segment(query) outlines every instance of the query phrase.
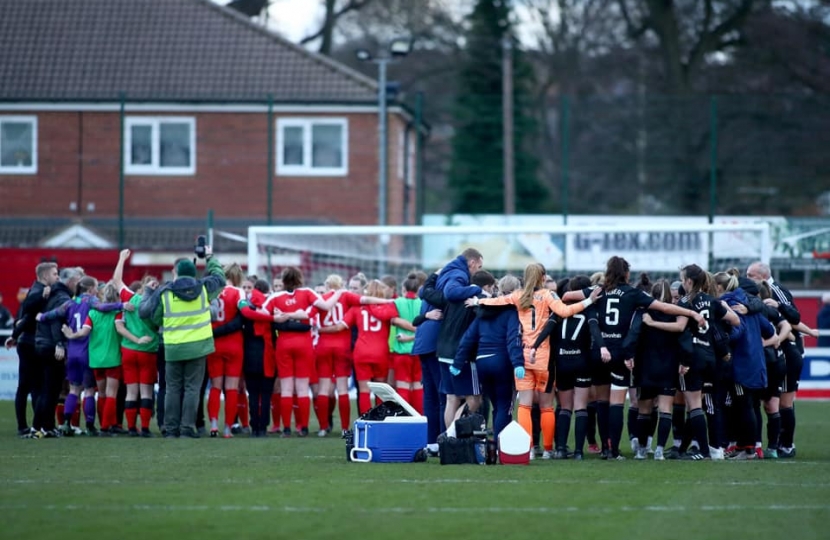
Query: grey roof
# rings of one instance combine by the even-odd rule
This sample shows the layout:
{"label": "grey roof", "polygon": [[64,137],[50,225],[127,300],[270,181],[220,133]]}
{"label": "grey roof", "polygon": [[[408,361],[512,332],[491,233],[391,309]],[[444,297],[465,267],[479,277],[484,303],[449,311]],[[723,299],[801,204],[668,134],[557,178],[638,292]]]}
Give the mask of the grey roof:
{"label": "grey roof", "polygon": [[309,52],[229,9],[204,0],[0,0],[0,100],[31,101],[83,100],[94,101],[118,100],[120,91],[129,99],[151,101],[264,101],[270,93],[277,102],[334,103],[363,102],[370,103],[376,100],[376,85],[373,80],[329,58]]}

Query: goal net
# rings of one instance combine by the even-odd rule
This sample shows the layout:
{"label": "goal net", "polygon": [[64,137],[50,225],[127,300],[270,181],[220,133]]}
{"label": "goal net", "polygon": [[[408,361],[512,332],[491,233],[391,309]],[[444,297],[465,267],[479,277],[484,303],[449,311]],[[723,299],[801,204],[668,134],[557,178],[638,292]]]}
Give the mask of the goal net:
{"label": "goal net", "polygon": [[529,225],[493,225],[483,221],[473,224],[408,226],[253,226],[248,231],[248,258],[249,272],[268,279],[275,277],[287,266],[298,266],[305,274],[305,285],[311,287],[321,284],[329,274],[336,273],[347,279],[361,271],[369,280],[391,275],[400,283],[411,270],[435,271],[469,247],[478,249],[484,256],[484,268],[498,277],[507,273],[521,276],[526,265],[532,262],[541,262],[550,274],[559,278],[581,273],[586,274],[604,270],[608,258],[615,255],[624,257],[631,265],[633,276],[645,271],[651,275],[675,278],[680,267],[694,263],[715,272],[737,266],[743,270],[751,262],[759,260],[769,263],[772,251],[768,223],[706,223],[680,223],[656,217],[641,224],[547,224],[542,221]]}

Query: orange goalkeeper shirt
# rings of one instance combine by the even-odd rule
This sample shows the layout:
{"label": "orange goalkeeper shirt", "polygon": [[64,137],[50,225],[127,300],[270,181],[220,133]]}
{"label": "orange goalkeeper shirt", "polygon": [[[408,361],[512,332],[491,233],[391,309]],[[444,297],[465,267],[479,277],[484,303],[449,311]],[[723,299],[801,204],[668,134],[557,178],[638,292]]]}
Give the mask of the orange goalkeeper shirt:
{"label": "orange goalkeeper shirt", "polygon": [[518,289],[509,295],[479,300],[479,304],[492,306],[513,305],[517,307],[521,328],[525,362],[525,367],[536,370],[547,370],[550,356],[549,340],[545,340],[536,352],[535,363],[531,364],[529,352],[550,317],[551,312],[563,318],[567,318],[584,310],[584,305],[580,303],[569,305],[564,304],[558,296],[546,289],[539,289],[534,292],[531,307],[526,309],[520,307],[520,301],[523,291]]}

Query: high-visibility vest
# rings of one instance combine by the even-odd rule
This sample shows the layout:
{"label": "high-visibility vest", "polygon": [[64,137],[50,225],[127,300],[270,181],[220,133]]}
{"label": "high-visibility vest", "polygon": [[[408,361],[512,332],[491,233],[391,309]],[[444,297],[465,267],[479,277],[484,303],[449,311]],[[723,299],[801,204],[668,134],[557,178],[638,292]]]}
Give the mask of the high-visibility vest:
{"label": "high-visibility vest", "polygon": [[189,301],[183,300],[168,290],[162,294],[163,311],[163,325],[162,330],[165,344],[173,345],[203,341],[212,337],[211,319],[207,292],[203,286],[199,298]]}

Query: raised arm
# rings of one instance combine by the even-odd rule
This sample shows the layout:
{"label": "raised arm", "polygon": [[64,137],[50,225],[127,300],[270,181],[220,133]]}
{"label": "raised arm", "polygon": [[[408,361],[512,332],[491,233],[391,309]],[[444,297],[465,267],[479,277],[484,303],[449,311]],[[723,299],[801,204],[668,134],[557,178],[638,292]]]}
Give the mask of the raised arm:
{"label": "raised arm", "polygon": [[226,284],[226,280],[222,266],[213,256],[212,251],[212,246],[206,246],[206,276],[202,278],[201,283],[205,288],[209,301],[217,298]]}
{"label": "raised arm", "polygon": [[129,249],[123,249],[119,254],[119,259],[116,265],[113,275],[113,283],[119,292],[125,285],[123,281],[123,271],[126,260],[130,257],[131,253]]}

